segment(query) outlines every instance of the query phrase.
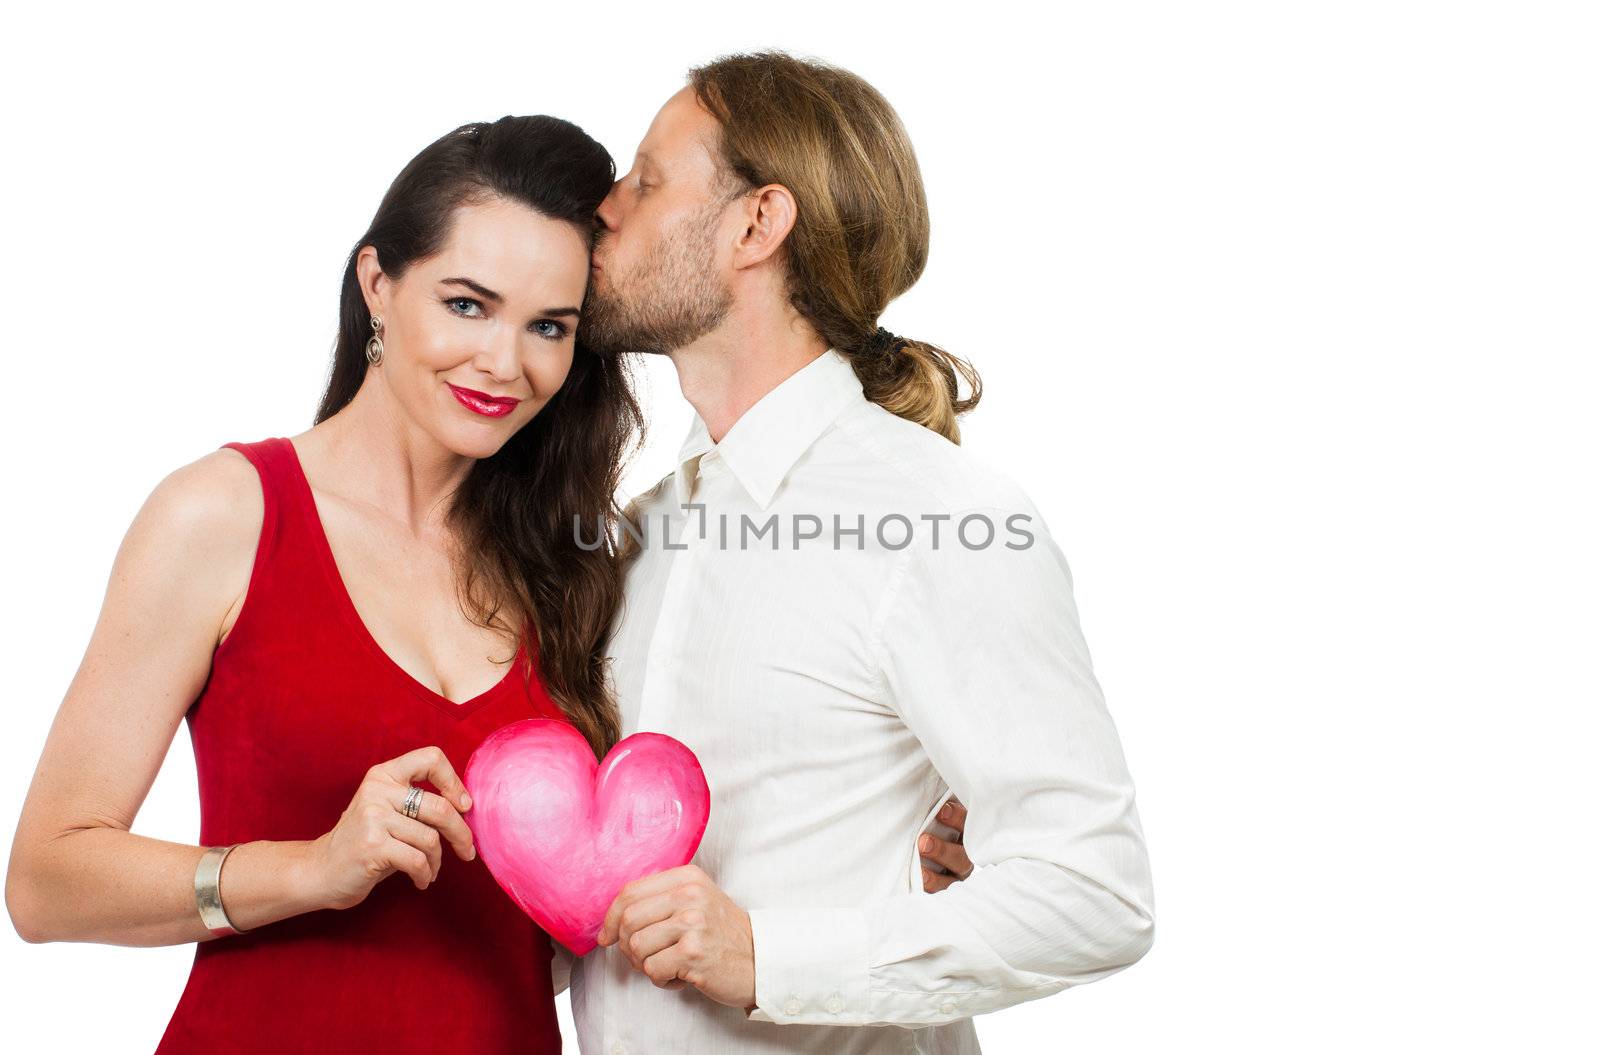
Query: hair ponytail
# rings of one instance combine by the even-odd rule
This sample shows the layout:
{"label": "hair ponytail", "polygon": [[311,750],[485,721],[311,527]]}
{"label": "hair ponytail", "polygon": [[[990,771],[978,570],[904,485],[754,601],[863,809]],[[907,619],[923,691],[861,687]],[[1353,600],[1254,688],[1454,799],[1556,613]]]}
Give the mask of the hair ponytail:
{"label": "hair ponytail", "polygon": [[[862,385],[867,398],[890,412],[921,425],[959,444],[960,432],[957,417],[976,406],[983,390],[978,372],[964,360],[932,344],[899,337],[881,328],[855,348],[844,350]],[[959,385],[964,379],[969,395],[962,397]]]}

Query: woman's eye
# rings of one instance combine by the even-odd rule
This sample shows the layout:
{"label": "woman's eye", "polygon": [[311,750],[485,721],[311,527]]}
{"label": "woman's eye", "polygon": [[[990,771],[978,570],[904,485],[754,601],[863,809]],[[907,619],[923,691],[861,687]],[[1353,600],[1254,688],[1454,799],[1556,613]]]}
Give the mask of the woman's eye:
{"label": "woman's eye", "polygon": [[559,340],[566,336],[567,327],[561,323],[551,320],[541,320],[533,324],[536,331],[542,336],[552,340]]}
{"label": "woman's eye", "polygon": [[467,297],[446,298],[445,303],[450,309],[458,314],[471,317],[480,314],[481,306],[478,301]]}

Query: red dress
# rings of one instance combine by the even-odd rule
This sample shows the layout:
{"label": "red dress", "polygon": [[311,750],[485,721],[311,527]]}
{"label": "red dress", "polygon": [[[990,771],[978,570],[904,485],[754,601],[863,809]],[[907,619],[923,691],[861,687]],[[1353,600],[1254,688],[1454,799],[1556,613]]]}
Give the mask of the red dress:
{"label": "red dress", "polygon": [[[263,484],[265,516],[244,608],[215,655],[206,685],[187,714],[200,791],[202,845],[317,838],[333,828],[370,766],[419,747],[437,744],[460,774],[483,737],[509,722],[532,716],[564,717],[536,676],[528,686],[520,671],[523,649],[503,680],[469,702],[453,703],[406,674],[372,639],[343,585],[297,454],[286,437],[229,445],[253,461]],[[189,980],[157,1050],[162,1053],[415,1052],[428,1055],[559,1052],[561,1047],[550,975],[551,941],[496,884],[480,858],[464,863],[446,844],[439,878],[422,892],[401,872],[385,878],[358,907],[305,913],[238,935],[199,942]]]}

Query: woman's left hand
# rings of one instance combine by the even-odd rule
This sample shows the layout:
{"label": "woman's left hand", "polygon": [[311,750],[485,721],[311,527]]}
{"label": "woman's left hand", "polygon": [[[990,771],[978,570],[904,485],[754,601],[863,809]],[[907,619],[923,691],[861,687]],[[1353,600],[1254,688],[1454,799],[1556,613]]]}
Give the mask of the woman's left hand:
{"label": "woman's left hand", "polygon": [[[953,797],[938,813],[937,820],[955,830],[954,841],[948,841],[928,833],[919,836],[919,853],[923,860],[922,875],[925,892],[939,891],[970,876],[974,868],[962,843],[967,809]],[[939,872],[934,866],[944,869]]]}

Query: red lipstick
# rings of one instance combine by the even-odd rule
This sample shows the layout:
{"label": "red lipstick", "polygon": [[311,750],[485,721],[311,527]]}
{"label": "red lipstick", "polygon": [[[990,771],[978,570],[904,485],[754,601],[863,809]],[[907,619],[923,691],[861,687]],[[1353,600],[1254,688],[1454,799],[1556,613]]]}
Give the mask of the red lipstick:
{"label": "red lipstick", "polygon": [[522,400],[511,397],[500,397],[457,386],[446,382],[447,386],[458,401],[472,411],[490,417],[502,417],[512,412]]}

